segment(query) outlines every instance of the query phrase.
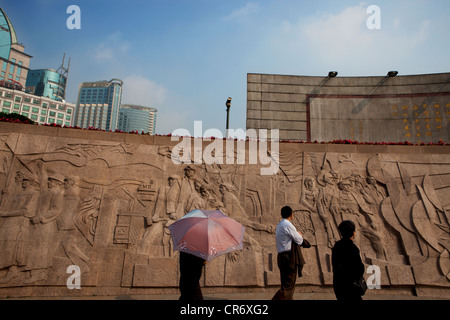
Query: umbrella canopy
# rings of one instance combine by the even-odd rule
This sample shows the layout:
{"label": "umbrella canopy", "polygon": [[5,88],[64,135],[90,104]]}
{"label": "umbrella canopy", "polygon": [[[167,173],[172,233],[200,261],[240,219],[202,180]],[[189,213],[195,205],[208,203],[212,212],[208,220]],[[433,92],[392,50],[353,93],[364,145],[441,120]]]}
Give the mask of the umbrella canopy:
{"label": "umbrella canopy", "polygon": [[218,210],[210,211],[197,209],[190,212],[169,226],[174,246],[174,250],[182,251],[199,257],[209,261],[223,254],[242,249],[243,247],[244,226]]}

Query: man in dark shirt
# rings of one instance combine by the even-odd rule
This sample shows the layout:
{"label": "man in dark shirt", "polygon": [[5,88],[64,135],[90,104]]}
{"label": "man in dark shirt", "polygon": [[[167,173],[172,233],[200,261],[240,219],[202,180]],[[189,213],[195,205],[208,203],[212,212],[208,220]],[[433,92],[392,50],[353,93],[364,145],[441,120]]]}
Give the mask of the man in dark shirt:
{"label": "man in dark shirt", "polygon": [[362,300],[357,288],[354,284],[356,282],[363,276],[365,268],[360,256],[360,252],[357,246],[353,242],[355,235],[355,224],[349,220],[345,220],[338,226],[342,239],[336,242],[332,250],[333,282],[333,287],[337,300],[348,301],[353,301]]}

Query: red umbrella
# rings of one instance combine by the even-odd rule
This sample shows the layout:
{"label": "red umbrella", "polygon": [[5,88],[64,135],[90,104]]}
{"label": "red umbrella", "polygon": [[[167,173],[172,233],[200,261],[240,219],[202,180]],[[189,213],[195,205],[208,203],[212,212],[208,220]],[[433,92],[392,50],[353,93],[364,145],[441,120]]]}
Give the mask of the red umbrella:
{"label": "red umbrella", "polygon": [[190,212],[169,226],[174,246],[174,250],[182,251],[202,258],[209,261],[223,254],[238,250],[242,250],[243,246],[243,238],[245,227],[233,219],[218,210],[210,211],[197,209]]}

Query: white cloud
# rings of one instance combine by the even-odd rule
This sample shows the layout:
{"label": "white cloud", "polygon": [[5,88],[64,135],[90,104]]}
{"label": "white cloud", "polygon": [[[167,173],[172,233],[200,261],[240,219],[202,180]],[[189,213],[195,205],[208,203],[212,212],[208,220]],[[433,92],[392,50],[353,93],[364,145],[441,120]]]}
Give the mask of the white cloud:
{"label": "white cloud", "polygon": [[122,101],[123,103],[138,104],[146,106],[157,108],[166,102],[168,91],[164,86],[158,84],[151,80],[139,75],[132,74],[123,79],[124,83],[123,90],[123,96]]}
{"label": "white cloud", "polygon": [[338,14],[328,14],[309,21],[307,25],[301,26],[303,35],[305,36],[309,45],[317,50],[319,55],[326,57],[332,57],[345,55],[345,54],[365,51],[366,47],[371,45],[373,41],[373,37],[368,36],[369,31],[366,26],[366,20],[368,16],[364,7],[360,6],[347,8]]}
{"label": "white cloud", "polygon": [[394,18],[389,24],[381,11],[381,30],[370,30],[367,26],[367,19],[371,16],[367,12],[367,5],[362,4],[357,6],[348,7],[337,13],[321,13],[296,21],[280,21],[277,32],[273,33],[266,43],[273,48],[284,48],[276,53],[278,57],[286,61],[310,61],[325,68],[345,68],[341,74],[357,74],[378,73],[394,66],[405,65],[405,61],[412,61],[419,53],[430,37],[432,24],[429,20],[419,21],[416,27],[411,28],[406,25],[400,23],[401,16]]}
{"label": "white cloud", "polygon": [[224,17],[223,16],[223,20],[231,20],[233,19],[245,17],[250,15],[256,12],[258,8],[258,4],[256,3],[248,2],[244,7],[234,10],[232,13]]}
{"label": "white cloud", "polygon": [[431,21],[427,20],[425,20],[421,23],[419,32],[416,34],[412,41],[413,46],[414,45],[418,45],[426,41],[429,35]]}
{"label": "white cloud", "polygon": [[127,42],[123,38],[121,32],[116,32],[108,36],[104,41],[100,43],[90,52],[92,57],[97,61],[102,62],[109,62],[117,60],[121,56],[127,54],[129,50],[129,46]]}

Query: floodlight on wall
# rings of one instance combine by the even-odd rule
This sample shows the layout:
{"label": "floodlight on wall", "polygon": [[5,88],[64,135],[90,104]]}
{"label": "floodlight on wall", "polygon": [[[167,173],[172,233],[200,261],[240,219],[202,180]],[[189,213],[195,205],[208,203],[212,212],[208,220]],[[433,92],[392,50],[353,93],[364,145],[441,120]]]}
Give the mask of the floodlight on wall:
{"label": "floodlight on wall", "polygon": [[328,77],[336,77],[338,74],[339,73],[335,71],[331,71],[328,73]]}
{"label": "floodlight on wall", "polygon": [[389,71],[387,75],[390,77],[394,77],[398,75],[398,71]]}

